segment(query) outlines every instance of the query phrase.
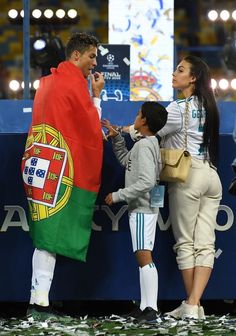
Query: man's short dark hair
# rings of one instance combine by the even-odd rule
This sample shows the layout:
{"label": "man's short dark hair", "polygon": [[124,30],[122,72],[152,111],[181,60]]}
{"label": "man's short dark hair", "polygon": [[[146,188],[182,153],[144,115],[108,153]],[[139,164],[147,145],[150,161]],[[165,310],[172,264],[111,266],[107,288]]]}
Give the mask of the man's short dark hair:
{"label": "man's short dark hair", "polygon": [[141,109],[142,118],[146,117],[146,122],[149,129],[153,134],[155,134],[162,128],[163,128],[166,123],[168,114],[167,111],[164,106],[155,101],[147,101],[142,104]]}
{"label": "man's short dark hair", "polygon": [[94,36],[83,32],[81,33],[76,32],[78,33],[74,33],[70,38],[67,44],[65,50],[67,60],[75,50],[77,50],[81,53],[83,53],[87,50],[92,46],[97,47],[99,42],[98,43],[98,39]]}

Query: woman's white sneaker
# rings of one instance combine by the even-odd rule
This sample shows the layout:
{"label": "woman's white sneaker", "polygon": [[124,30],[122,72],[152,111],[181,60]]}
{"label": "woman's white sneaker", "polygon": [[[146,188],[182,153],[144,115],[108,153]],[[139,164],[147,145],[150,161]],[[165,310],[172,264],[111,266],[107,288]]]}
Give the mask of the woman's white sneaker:
{"label": "woman's white sneaker", "polygon": [[199,318],[199,306],[197,305],[192,305],[185,303],[183,308],[182,317],[180,318],[185,319],[194,319],[198,320]]}
{"label": "woman's white sneaker", "polygon": [[198,309],[198,315],[200,320],[205,320],[206,319],[204,310],[203,306],[199,306]]}
{"label": "woman's white sneaker", "polygon": [[[172,317],[176,319],[199,319],[199,308],[198,305],[191,305],[183,301],[180,306],[173,310],[173,311],[166,313],[166,315]],[[202,309],[201,311],[200,313],[202,313]],[[204,315],[204,311],[203,309],[203,313]]]}
{"label": "woman's white sneaker", "polygon": [[185,305],[185,301],[182,301],[181,305],[175,309],[169,312],[165,313],[165,315],[172,317],[176,319],[181,319],[182,315],[183,307]]}

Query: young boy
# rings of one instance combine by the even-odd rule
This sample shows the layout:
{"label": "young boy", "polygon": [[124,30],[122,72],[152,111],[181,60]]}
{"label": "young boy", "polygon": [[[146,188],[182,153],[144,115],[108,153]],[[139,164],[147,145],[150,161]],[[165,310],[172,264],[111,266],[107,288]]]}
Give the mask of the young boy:
{"label": "young boy", "polygon": [[140,306],[131,317],[135,318],[138,323],[150,322],[156,322],[158,317],[157,299],[158,293],[158,276],[156,267],[152,259],[152,252],[154,244],[157,218],[159,209],[151,196],[151,192],[158,183],[161,164],[158,139],[155,135],[165,124],[167,119],[167,111],[163,106],[156,102],[144,102],[135,118],[134,129],[141,133],[142,138],[136,142],[130,151],[126,148],[125,141],[121,134],[111,126],[109,121],[105,120],[101,124],[109,130],[108,137],[112,137],[112,143],[114,152],[119,162],[126,168],[125,177],[125,188],[119,190],[111,193],[106,196],[105,201],[108,205],[119,202],[124,201],[128,204],[129,216],[129,222],[133,248],[139,267],[141,300]]}

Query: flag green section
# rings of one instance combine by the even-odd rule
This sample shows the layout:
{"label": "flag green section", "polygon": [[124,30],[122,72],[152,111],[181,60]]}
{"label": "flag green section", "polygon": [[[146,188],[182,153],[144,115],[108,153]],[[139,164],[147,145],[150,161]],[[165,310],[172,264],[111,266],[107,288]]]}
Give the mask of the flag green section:
{"label": "flag green section", "polygon": [[[91,233],[92,220],[97,193],[84,190],[73,186],[71,194],[68,203],[57,213],[45,219],[38,221],[29,220],[30,233],[33,243],[36,248],[41,249],[82,261],[85,261]],[[64,194],[65,188],[62,184],[59,191],[59,197]]]}

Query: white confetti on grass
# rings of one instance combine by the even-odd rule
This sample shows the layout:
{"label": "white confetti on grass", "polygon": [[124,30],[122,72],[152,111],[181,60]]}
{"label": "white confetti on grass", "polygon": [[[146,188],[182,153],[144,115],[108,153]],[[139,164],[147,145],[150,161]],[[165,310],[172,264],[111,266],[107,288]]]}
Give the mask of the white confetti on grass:
{"label": "white confetti on grass", "polygon": [[166,335],[170,336],[174,335],[183,336],[209,336],[236,335],[236,318],[228,315],[218,316],[212,315],[203,321],[183,320],[164,320],[160,323],[152,325],[139,325],[132,322],[108,320],[110,318],[99,318],[73,319],[64,323],[54,322],[30,322],[26,319],[13,319],[5,320],[0,323],[0,336],[15,336],[43,336],[47,335],[56,336],[88,336],[92,335],[99,336],[103,336],[107,335],[111,336],[115,335],[124,336],[135,335],[139,336],[154,335]]}

